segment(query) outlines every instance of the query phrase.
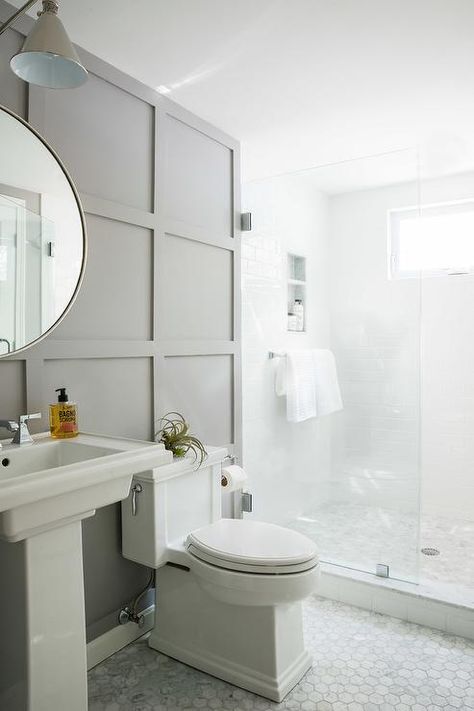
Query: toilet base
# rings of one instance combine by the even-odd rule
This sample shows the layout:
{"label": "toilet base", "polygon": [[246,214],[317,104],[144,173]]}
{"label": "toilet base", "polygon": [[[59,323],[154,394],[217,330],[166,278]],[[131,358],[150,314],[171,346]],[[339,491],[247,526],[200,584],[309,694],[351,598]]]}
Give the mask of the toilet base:
{"label": "toilet base", "polygon": [[304,647],[301,602],[264,607],[241,606],[222,602],[213,598],[199,586],[193,572],[167,565],[157,570],[157,594],[155,618],[155,625],[149,640],[150,647],[193,667],[245,689],[277,702],[281,701],[301,679],[311,666],[311,658]]}

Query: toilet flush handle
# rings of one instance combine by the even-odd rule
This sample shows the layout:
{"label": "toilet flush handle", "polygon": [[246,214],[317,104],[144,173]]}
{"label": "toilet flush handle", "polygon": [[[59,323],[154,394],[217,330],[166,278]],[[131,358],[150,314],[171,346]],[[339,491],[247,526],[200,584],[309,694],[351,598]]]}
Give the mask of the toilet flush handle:
{"label": "toilet flush handle", "polygon": [[136,516],[137,514],[137,497],[143,490],[143,488],[141,484],[137,483],[132,488],[132,516]]}

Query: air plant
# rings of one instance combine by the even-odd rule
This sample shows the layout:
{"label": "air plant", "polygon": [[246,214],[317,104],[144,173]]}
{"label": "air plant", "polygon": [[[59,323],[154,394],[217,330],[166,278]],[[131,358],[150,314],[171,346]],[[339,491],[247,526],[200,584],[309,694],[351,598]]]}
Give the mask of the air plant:
{"label": "air plant", "polygon": [[198,468],[200,467],[207,456],[207,452],[201,441],[196,437],[189,433],[189,426],[184,417],[179,412],[169,412],[160,419],[158,424],[160,428],[155,436],[155,440],[163,444],[167,450],[171,451],[175,457],[181,458],[187,456],[190,452],[194,457],[194,462],[198,462]]}

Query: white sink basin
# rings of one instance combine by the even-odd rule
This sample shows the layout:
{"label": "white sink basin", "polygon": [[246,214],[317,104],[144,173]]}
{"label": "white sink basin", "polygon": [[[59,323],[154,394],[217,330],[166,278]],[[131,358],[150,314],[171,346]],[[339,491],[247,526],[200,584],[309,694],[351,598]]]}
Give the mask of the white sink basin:
{"label": "white sink basin", "polygon": [[81,520],[93,515],[96,509],[121,500],[128,496],[133,475],[172,462],[172,455],[160,444],[86,434],[65,440],[52,440],[48,433],[34,436],[34,444],[26,446],[7,444],[0,449],[0,537],[13,543],[24,539],[22,551],[26,582],[26,622],[27,688],[25,701],[16,706],[32,711],[47,711],[67,709],[71,711],[87,711],[87,673],[81,527]]}
{"label": "white sink basin", "polygon": [[118,449],[112,449],[91,444],[86,444],[81,441],[73,440],[54,440],[47,438],[37,440],[34,447],[8,445],[0,451],[1,462],[0,473],[0,483],[25,475],[70,464],[74,464],[118,452]]}
{"label": "white sink basin", "polygon": [[87,434],[81,434],[74,439],[54,440],[47,433],[34,436],[35,444],[27,446],[7,444],[0,451],[0,538],[14,542],[75,519],[93,515],[96,509],[125,498],[128,494],[133,475],[140,472],[172,461],[172,455],[159,444]]}

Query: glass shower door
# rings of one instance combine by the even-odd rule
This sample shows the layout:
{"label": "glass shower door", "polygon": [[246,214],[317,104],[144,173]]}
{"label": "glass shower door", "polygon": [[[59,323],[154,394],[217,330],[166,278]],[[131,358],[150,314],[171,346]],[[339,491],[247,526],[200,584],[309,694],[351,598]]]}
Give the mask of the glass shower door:
{"label": "glass shower door", "polygon": [[[400,151],[244,185],[244,209],[252,211],[254,229],[243,237],[243,282],[244,456],[255,497],[255,517],[291,526],[316,540],[322,560],[342,566],[414,582],[418,581],[420,506],[420,278],[402,278],[394,268],[398,238],[391,217],[394,211],[417,208],[419,192],[416,151]],[[344,410],[300,423],[287,422],[284,401],[275,395],[274,380],[278,363],[268,361],[268,350],[283,352],[309,348],[327,348],[334,354]],[[297,334],[287,331],[286,268],[288,253],[306,257],[306,332]]]}

